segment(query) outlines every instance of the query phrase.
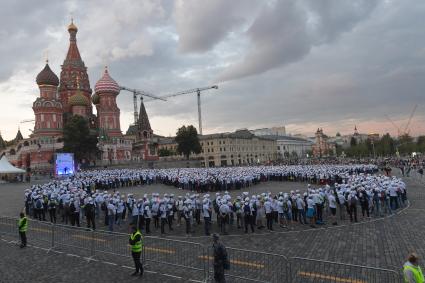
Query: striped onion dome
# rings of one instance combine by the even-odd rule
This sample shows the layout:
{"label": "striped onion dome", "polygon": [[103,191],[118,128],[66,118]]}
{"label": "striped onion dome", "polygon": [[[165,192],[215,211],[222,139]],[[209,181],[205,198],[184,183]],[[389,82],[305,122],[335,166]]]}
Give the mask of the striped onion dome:
{"label": "striped onion dome", "polygon": [[118,95],[120,91],[120,88],[116,81],[109,75],[107,67],[105,67],[105,69],[104,73],[102,77],[95,85],[95,92],[96,94],[105,93],[112,93]]}

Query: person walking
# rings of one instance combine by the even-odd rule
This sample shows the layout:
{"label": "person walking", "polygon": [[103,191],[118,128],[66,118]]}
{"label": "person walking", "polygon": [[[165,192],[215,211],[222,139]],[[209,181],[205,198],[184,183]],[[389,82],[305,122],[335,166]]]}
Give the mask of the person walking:
{"label": "person walking", "polygon": [[228,261],[227,251],[224,245],[220,242],[218,234],[214,233],[213,236],[213,242],[214,264],[214,279],[216,283],[225,283],[225,277],[224,270],[226,270],[230,268],[229,259]]}
{"label": "person walking", "polygon": [[132,233],[130,234],[129,243],[131,246],[131,251],[132,257],[134,261],[135,267],[135,272],[131,275],[134,276],[138,276],[136,275],[143,276],[144,271],[143,266],[140,260],[143,247],[143,237],[140,231],[137,227],[136,225],[132,225]]}
{"label": "person walking", "polygon": [[420,267],[418,263],[419,259],[418,255],[415,253],[411,253],[408,257],[406,262],[403,266],[403,270],[404,280],[405,283],[421,283],[425,282],[424,276]]}
{"label": "person walking", "polygon": [[20,248],[23,248],[27,246],[27,239],[26,234],[28,227],[28,222],[27,218],[23,212],[20,213],[20,218],[18,222],[18,226],[19,234],[21,242]]}

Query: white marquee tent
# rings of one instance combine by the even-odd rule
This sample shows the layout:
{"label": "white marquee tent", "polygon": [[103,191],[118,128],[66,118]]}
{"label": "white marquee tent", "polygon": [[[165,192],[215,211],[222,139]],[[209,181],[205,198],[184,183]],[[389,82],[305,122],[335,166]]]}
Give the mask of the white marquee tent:
{"label": "white marquee tent", "polygon": [[26,172],[25,170],[15,167],[9,162],[6,156],[3,156],[0,160],[0,174],[21,174]]}

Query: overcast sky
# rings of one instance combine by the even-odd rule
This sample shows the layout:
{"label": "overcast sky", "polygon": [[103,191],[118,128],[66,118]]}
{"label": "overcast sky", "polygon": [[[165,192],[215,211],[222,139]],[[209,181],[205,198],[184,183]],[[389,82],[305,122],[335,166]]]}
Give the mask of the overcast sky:
{"label": "overcast sky", "polygon": [[[39,94],[35,79],[47,56],[51,67],[58,76],[69,45],[67,27],[72,16],[79,29],[77,39],[80,52],[87,67],[92,89],[103,72],[103,66],[108,65],[112,77],[121,85],[144,90],[160,95],[218,83],[220,88],[202,94],[202,105],[204,133],[287,125],[287,132],[312,135],[319,126],[328,134],[333,135],[338,131],[344,134],[352,133],[355,124],[361,132],[396,133],[396,128],[386,119],[387,114],[403,131],[414,105],[419,104],[410,127],[411,135],[425,134],[424,96],[425,92],[425,1],[321,0],[257,0],[218,0],[136,1],[132,0],[108,1],[0,1],[0,131],[5,139],[14,138],[21,120],[33,118],[32,103]],[[145,102],[154,132],[163,135],[174,135],[177,128],[184,124],[197,124],[196,95],[183,95],[164,102],[159,101]],[[132,95],[122,91],[118,98],[118,105],[121,110],[121,129],[125,132],[132,120]],[[27,136],[33,123],[21,124],[22,133]]]}

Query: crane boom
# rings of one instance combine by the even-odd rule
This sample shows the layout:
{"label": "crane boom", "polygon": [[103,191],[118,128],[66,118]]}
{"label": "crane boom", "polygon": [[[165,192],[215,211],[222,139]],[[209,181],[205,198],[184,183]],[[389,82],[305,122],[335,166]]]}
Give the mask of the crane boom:
{"label": "crane boom", "polygon": [[401,132],[399,127],[392,121],[393,120],[389,118],[388,115],[385,115],[385,116],[390,122],[397,130],[398,134],[398,136],[400,136]]}
{"label": "crane boom", "polygon": [[212,86],[204,87],[200,88],[196,88],[183,91],[167,95],[161,96],[163,98],[169,98],[178,96],[186,94],[196,93],[197,95],[198,117],[199,129],[199,134],[202,135],[203,133],[202,128],[202,124],[201,105],[201,100],[200,96],[201,92],[206,90],[213,89],[218,89],[218,85],[214,85]]}
{"label": "crane boom", "polygon": [[213,85],[213,86],[198,88],[191,89],[175,93],[167,95],[161,96],[161,98],[168,98],[177,96],[187,94],[200,92],[211,89],[218,89],[218,85]]}
{"label": "crane boom", "polygon": [[412,119],[416,110],[418,105],[416,104],[413,109],[411,113],[407,123],[404,130],[404,134],[408,134],[408,129],[410,125]]}
{"label": "crane boom", "polygon": [[166,101],[166,99],[154,95],[148,92],[135,89],[128,88],[123,86],[119,86],[121,90],[125,90],[133,93],[133,97],[134,117],[134,122],[135,126],[137,124],[138,116],[137,96],[138,95],[142,96],[141,97],[141,100],[143,100],[143,96],[145,96],[150,97],[150,98],[159,100]]}

